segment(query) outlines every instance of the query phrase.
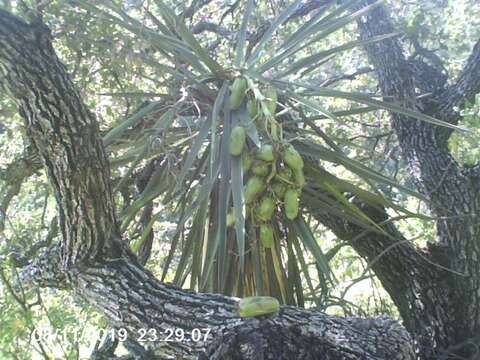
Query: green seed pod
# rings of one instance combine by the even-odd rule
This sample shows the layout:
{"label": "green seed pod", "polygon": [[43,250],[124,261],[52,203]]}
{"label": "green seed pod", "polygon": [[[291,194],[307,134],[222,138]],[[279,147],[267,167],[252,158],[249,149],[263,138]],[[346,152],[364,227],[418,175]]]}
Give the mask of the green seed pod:
{"label": "green seed pod", "polygon": [[242,152],[245,144],[246,138],[246,133],[245,129],[241,126],[235,126],[232,130],[231,132],[229,148],[230,154],[233,156],[237,156],[241,155]]}
{"label": "green seed pod", "polygon": [[262,245],[266,248],[272,248],[274,244],[274,239],[272,226],[268,224],[261,224],[260,227],[260,238]]}
{"label": "green seed pod", "polygon": [[249,297],[241,299],[236,305],[238,313],[240,317],[251,317],[260,316],[264,315],[277,313],[279,311],[280,307],[279,301],[275,298],[267,296],[256,296],[254,297]]}
{"label": "green seed pod", "polygon": [[249,114],[251,119],[255,119],[257,117],[258,113],[258,105],[254,99],[249,99],[247,102],[247,110]]}
{"label": "green seed pod", "polygon": [[283,160],[288,166],[294,170],[302,170],[304,165],[303,160],[301,156],[291,144],[287,145],[283,152],[282,156]]}
{"label": "green seed pod", "polygon": [[256,175],[261,176],[263,177],[268,175],[270,173],[269,164],[263,161],[255,160],[257,161],[254,161],[252,166],[251,169],[252,173]]}
{"label": "green seed pod", "polygon": [[229,212],[227,215],[226,219],[226,223],[227,227],[233,227],[235,225],[236,221],[236,220],[235,216],[233,212]]}
{"label": "green seed pod", "polygon": [[283,167],[279,170],[277,171],[277,175],[274,177],[278,180],[279,180],[283,182],[290,182],[293,174],[291,169],[288,167]]}
{"label": "green seed pod", "polygon": [[275,195],[278,199],[283,200],[287,187],[284,183],[280,182],[276,182],[272,185],[272,189]]}
{"label": "green seed pod", "polygon": [[264,94],[263,94],[266,98],[265,102],[264,103],[268,110],[270,114],[271,115],[275,115],[276,111],[278,97],[276,89],[274,87],[268,86],[264,92]]}
{"label": "green seed pod", "polygon": [[246,91],[248,86],[247,84],[247,80],[245,78],[241,77],[237,77],[234,81],[231,90],[230,100],[229,104],[231,110],[235,110],[239,108],[241,105],[245,96]]}
{"label": "green seed pod", "polygon": [[256,151],[256,155],[257,159],[265,161],[270,162],[274,160],[274,156],[273,147],[272,145],[263,145]]}
{"label": "green seed pod", "polygon": [[251,155],[247,152],[244,152],[242,155],[242,169],[244,174],[248,172],[250,169],[253,163],[253,159]]}
{"label": "green seed pod", "polygon": [[254,201],[257,196],[258,195],[264,190],[266,185],[264,180],[261,178],[256,176],[252,176],[247,182],[245,186],[245,203],[248,204]]}
{"label": "green seed pod", "polygon": [[303,170],[295,170],[294,173],[295,184],[300,188],[303,188],[305,185],[306,181]]}
{"label": "green seed pod", "polygon": [[256,210],[258,218],[262,221],[269,221],[272,217],[274,213],[275,209],[275,202],[273,198],[267,196],[262,198],[259,205]]}
{"label": "green seed pod", "polygon": [[289,188],[285,193],[284,200],[284,204],[285,214],[287,218],[291,220],[295,219],[298,215],[299,209],[299,193],[294,189],[293,188]]}

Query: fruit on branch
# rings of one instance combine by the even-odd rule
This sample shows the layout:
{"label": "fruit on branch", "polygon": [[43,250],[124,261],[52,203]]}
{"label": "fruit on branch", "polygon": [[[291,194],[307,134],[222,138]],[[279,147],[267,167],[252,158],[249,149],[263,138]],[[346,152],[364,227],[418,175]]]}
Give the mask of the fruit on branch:
{"label": "fruit on branch", "polygon": [[293,173],[291,169],[288,167],[283,167],[277,172],[276,179],[278,180],[285,183],[291,184],[292,182],[292,177]]}
{"label": "fruit on branch", "polygon": [[240,300],[236,305],[238,313],[241,317],[252,317],[265,315],[277,313],[279,311],[280,307],[279,301],[275,298],[267,296],[258,296],[254,297],[248,297]]}
{"label": "fruit on branch", "polygon": [[298,215],[299,209],[299,194],[297,190],[293,188],[288,188],[285,193],[284,198],[284,208],[286,217],[290,220],[294,220]]}
{"label": "fruit on branch", "polygon": [[261,224],[260,227],[260,239],[261,243],[265,248],[269,248],[273,247],[274,243],[274,238],[272,226],[269,224]]}
{"label": "fruit on branch", "polygon": [[277,199],[282,200],[283,200],[287,188],[286,184],[279,182],[274,182],[271,188]]}
{"label": "fruit on branch", "polygon": [[259,176],[266,176],[270,173],[270,169],[269,164],[265,162],[260,160],[255,160],[257,161],[254,161],[252,166],[251,169],[252,173]]}
{"label": "fruit on branch", "polygon": [[237,110],[241,105],[245,96],[247,89],[248,86],[247,81],[244,77],[237,77],[234,81],[232,86],[231,89],[231,93],[229,101],[229,105],[231,110]]}
{"label": "fruit on branch", "polygon": [[[277,121],[276,116],[278,96],[276,88],[268,84],[255,84],[252,80],[245,77],[237,77],[231,86],[230,109],[237,110],[246,102],[246,112],[239,115],[248,116],[247,121],[240,126],[236,126],[231,130],[229,151],[232,156],[241,156],[243,175],[245,182],[243,189],[246,208],[246,226],[253,226],[263,247],[270,248],[274,246],[274,230],[272,225],[274,221],[294,220],[299,215],[299,199],[306,182],[303,170],[304,164],[302,157],[293,145],[283,139],[282,123]],[[262,145],[255,149],[249,148],[251,144],[246,142],[246,124],[256,129],[258,136],[256,141],[252,136],[252,142],[257,144],[261,141]],[[227,226],[235,226],[234,212],[227,214]],[[284,217],[277,210],[282,210]]]}
{"label": "fruit on branch", "polygon": [[256,157],[257,159],[269,162],[274,161],[274,154],[273,147],[274,146],[266,144],[268,145],[262,145],[256,152]]}
{"label": "fruit on branch", "polygon": [[245,203],[247,204],[252,203],[261,192],[265,189],[266,185],[265,180],[260,177],[256,176],[252,176],[247,182],[245,186],[244,194],[245,198]]}
{"label": "fruit on branch", "polygon": [[231,132],[229,148],[230,154],[233,156],[239,156],[242,154],[244,146],[245,146],[246,138],[246,133],[245,129],[241,126],[235,126],[232,130]]}
{"label": "fruit on branch", "polygon": [[275,209],[275,201],[272,197],[268,196],[264,196],[261,200],[258,207],[257,208],[257,214],[258,218],[262,221],[269,221],[272,217],[274,213]]}
{"label": "fruit on branch", "polygon": [[267,114],[271,116],[275,116],[278,98],[277,92],[275,88],[271,86],[267,86],[267,87],[264,92],[265,99],[263,102],[264,107],[267,111]]}
{"label": "fruit on branch", "polygon": [[305,186],[306,181],[303,170],[295,170],[294,173],[295,184],[301,189],[302,188]]}
{"label": "fruit on branch", "polygon": [[254,120],[258,116],[259,112],[259,110],[257,102],[253,99],[249,99],[247,102],[247,110],[251,119]]}
{"label": "fruit on branch", "polygon": [[282,157],[283,161],[291,168],[294,170],[302,170],[304,165],[304,164],[303,160],[301,156],[293,146],[294,145],[288,144],[285,148],[283,152]]}

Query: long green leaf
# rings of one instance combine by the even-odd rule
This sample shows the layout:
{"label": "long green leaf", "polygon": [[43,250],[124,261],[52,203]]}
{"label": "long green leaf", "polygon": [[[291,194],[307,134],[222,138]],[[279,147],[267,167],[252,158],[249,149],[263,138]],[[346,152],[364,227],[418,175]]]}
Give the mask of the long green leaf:
{"label": "long green leaf", "polygon": [[301,142],[296,141],[295,146],[299,151],[302,154],[327,161],[342,165],[347,169],[361,177],[361,178],[368,179],[393,186],[403,191],[424,201],[428,201],[428,199],[421,194],[409,188],[404,186],[393,180],[355,160],[344,155],[330,150],[318,144],[305,140]]}
{"label": "long green leaf", "polygon": [[272,36],[279,27],[297,10],[298,6],[303,0],[296,0],[291,4],[280,14],[276,17],[268,29],[264,34],[259,42],[254,49],[247,61],[247,66],[250,67],[257,61],[261,52],[265,47],[267,43],[271,40]]}
{"label": "long green leaf", "polygon": [[148,114],[164,106],[162,101],[156,101],[142,108],[134,114],[112,129],[104,136],[103,141],[104,145],[107,146],[120,137],[121,137],[124,132],[130,127],[134,125]]}
{"label": "long green leaf", "polygon": [[382,0],[377,1],[377,2],[367,6],[353,13],[335,20],[327,24],[322,23],[317,25],[310,30],[315,30],[316,36],[312,39],[306,42],[300,41],[293,46],[279,54],[272,57],[265,63],[258,67],[259,73],[263,73],[284,60],[292,56],[299,51],[300,51],[313,44],[322,40],[334,32],[342,28],[349,23],[362,16],[380,5],[384,1]]}
{"label": "long green leaf", "polygon": [[183,182],[188,172],[191,168],[195,160],[198,156],[203,145],[205,140],[207,137],[211,128],[211,123],[212,119],[209,117],[207,117],[201,127],[197,135],[190,151],[188,154],[177,181],[177,185],[174,192],[177,192],[183,184]]}
{"label": "long green leaf", "polygon": [[407,117],[427,122],[439,126],[450,128],[456,130],[468,132],[468,130],[454,125],[441,120],[439,120],[428,115],[408,109],[392,102],[376,100],[367,95],[356,92],[345,92],[337,90],[316,87],[304,84],[300,85],[309,88],[310,90],[304,93],[305,96],[318,96],[340,98],[351,100],[360,103],[376,107],[379,109],[384,109],[407,116]]}
{"label": "long green leaf", "polygon": [[301,69],[313,66],[317,67],[319,62],[332,55],[335,55],[347,50],[360,46],[364,46],[368,44],[377,42],[394,37],[398,36],[402,33],[392,33],[373,37],[366,40],[358,40],[352,41],[347,43],[327,50],[321,51],[309,56],[303,58],[295,62],[286,69],[277,75],[276,76],[277,78],[281,78],[300,71]]}
{"label": "long green leaf", "polygon": [[295,220],[291,221],[291,224],[294,230],[297,235],[302,241],[304,245],[308,248],[315,260],[317,264],[320,268],[323,274],[326,278],[331,279],[331,272],[330,267],[328,263],[328,259],[326,258],[314,237],[310,229],[305,222],[302,216],[298,216]]}
{"label": "long green leaf", "polygon": [[195,216],[184,246],[182,250],[181,255],[176,271],[173,283],[180,287],[180,281],[185,273],[185,271],[188,265],[188,261],[190,257],[199,255],[194,253],[196,242],[200,241],[203,232],[203,228],[207,214],[207,210],[208,202],[204,201],[197,211]]}
{"label": "long green leaf", "polygon": [[297,45],[307,39],[312,35],[318,33],[319,29],[326,26],[330,22],[338,17],[347,10],[352,7],[357,3],[365,0],[352,0],[344,3],[340,6],[332,10],[328,15],[324,16],[324,11],[320,11],[288,37],[281,45],[280,48],[285,50]]}
{"label": "long green leaf", "polygon": [[195,53],[207,66],[211,71],[215,73],[219,73],[223,72],[223,68],[216,62],[200,44],[184,23],[182,18],[176,15],[163,1],[159,0],[155,0],[155,2],[160,9],[163,17],[167,23],[169,25],[176,30],[183,40],[185,40]]}
{"label": "long green leaf", "polygon": [[244,60],[245,55],[247,28],[249,19],[251,14],[253,10],[254,2],[253,0],[247,0],[247,4],[244,13],[241,25],[240,30],[237,37],[235,65],[240,68]]}

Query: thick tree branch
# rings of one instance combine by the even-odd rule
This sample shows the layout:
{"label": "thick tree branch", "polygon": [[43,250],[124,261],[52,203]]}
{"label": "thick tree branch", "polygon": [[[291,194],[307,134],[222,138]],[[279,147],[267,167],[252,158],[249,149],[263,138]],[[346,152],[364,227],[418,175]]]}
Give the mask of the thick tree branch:
{"label": "thick tree branch", "polygon": [[[259,318],[243,319],[238,317],[235,308],[236,299],[214,294],[198,294],[160,283],[132,259],[119,259],[107,263],[93,264],[88,268],[79,269],[70,275],[75,293],[106,315],[112,325],[118,329],[127,329],[129,340],[136,341],[141,335],[142,329],[150,329],[158,335],[158,341],[148,341],[148,348],[161,350],[170,354],[189,358],[199,355],[201,359],[256,359],[262,356],[266,359],[312,359],[320,356],[324,359],[414,359],[409,336],[397,322],[387,316],[373,319],[330,317],[313,310],[304,310],[293,307],[282,307],[278,315]],[[51,248],[22,274],[23,282],[33,279],[33,285],[63,287],[65,283],[59,268],[60,252],[56,246]],[[187,333],[195,328],[211,334],[205,339],[197,342],[163,342],[168,330],[181,327]]]}
{"label": "thick tree branch", "polygon": [[442,105],[437,113],[442,117],[451,122],[456,123],[460,117],[460,115],[457,109],[462,109],[467,101],[474,103],[476,95],[480,93],[480,39],[475,45],[461,73],[455,83],[446,90],[441,96],[439,100]]}
{"label": "thick tree branch", "polygon": [[61,253],[60,244],[57,243],[47,248],[45,252],[40,255],[20,271],[20,278],[23,287],[27,289],[37,287],[49,287],[61,289],[66,289],[70,287],[67,280],[66,273],[62,270],[61,261]]}
{"label": "thick tree branch", "polygon": [[200,32],[208,31],[216,33],[224,37],[231,35],[231,31],[225,27],[217,24],[205,21],[202,21],[194,25],[192,28],[192,33],[197,34],[202,33]]}
{"label": "thick tree branch", "polygon": [[[308,185],[303,196],[309,200],[304,203],[317,205],[308,209],[308,213],[312,214],[317,220],[329,228],[341,239],[347,242],[370,266],[396,305],[403,319],[405,326],[415,334],[420,347],[432,348],[433,335],[443,332],[442,323],[448,322],[450,314],[447,301],[450,297],[448,284],[452,281],[452,274],[445,269],[448,264],[441,252],[427,251],[422,252],[400,234],[381,205],[370,202],[360,196],[354,198],[353,203],[381,227],[384,233],[374,229],[369,229],[320,209],[328,209],[331,205],[323,199],[330,197],[318,185],[309,180]],[[429,321],[431,314],[432,299],[437,299],[435,306],[435,317],[443,320],[432,327],[425,326]],[[340,190],[342,185],[332,177],[329,182],[336,183]],[[335,203],[334,198],[329,199]]]}
{"label": "thick tree branch", "polygon": [[[459,342],[477,332],[480,324],[480,315],[478,311],[480,300],[478,294],[480,287],[480,246],[478,242],[479,230],[477,225],[480,206],[478,199],[479,185],[471,182],[449,152],[447,142],[450,132],[444,128],[423,122],[398,114],[392,114],[392,125],[396,133],[411,174],[419,190],[429,198],[431,211],[438,217],[437,226],[440,252],[446,252],[446,265],[456,273],[465,274],[461,276],[455,275],[453,281],[448,281],[452,290],[448,295],[450,306],[447,314],[448,320],[435,330],[435,322],[443,323],[442,316],[439,316],[437,305],[419,300],[419,308],[424,310],[416,315],[428,314],[429,319],[424,327],[430,331],[430,339],[421,336],[420,341],[426,341],[424,349],[432,348],[424,353],[425,358],[434,357],[438,344],[449,345],[449,341]],[[416,111],[435,114],[437,109],[428,109],[431,103],[419,103],[415,98],[414,74],[405,57],[400,42],[396,39],[388,39],[381,42],[364,46],[370,62],[374,67],[383,95],[391,97],[406,108]],[[383,34],[391,33],[394,29],[384,6],[373,11],[362,21],[357,22],[361,38],[366,39]],[[466,76],[461,87],[474,88],[477,80],[471,82]],[[429,284],[419,284],[428,292]],[[420,329],[410,328],[411,333],[416,333]],[[463,324],[460,329],[457,324]],[[474,69],[474,64],[469,62]]]}
{"label": "thick tree branch", "polygon": [[28,25],[2,11],[0,15],[0,72],[3,88],[11,95],[18,105],[21,113],[26,120],[27,133],[45,165],[50,180],[54,188],[58,206],[63,245],[63,264],[68,267],[79,261],[96,258],[104,252],[106,247],[114,249],[113,241],[116,228],[115,212],[110,185],[108,161],[101,141],[98,137],[98,124],[80,99],[79,93],[73,86],[63,66],[59,61],[52,48],[49,30],[42,25]]}
{"label": "thick tree branch", "polygon": [[0,196],[0,234],[4,227],[4,223],[9,205],[11,201],[19,192],[24,181],[36,172],[41,169],[41,164],[37,156],[32,151],[24,157],[17,159],[7,166],[6,170],[0,170],[0,178],[4,183]]}

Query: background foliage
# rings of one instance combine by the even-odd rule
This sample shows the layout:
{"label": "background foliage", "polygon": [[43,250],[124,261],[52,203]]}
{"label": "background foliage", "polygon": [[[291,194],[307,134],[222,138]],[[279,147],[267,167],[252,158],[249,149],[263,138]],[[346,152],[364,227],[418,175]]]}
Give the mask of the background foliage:
{"label": "background foliage", "polygon": [[[222,142],[223,133],[214,126],[206,127],[219,93],[191,94],[189,81],[208,81],[210,71],[195,62],[199,53],[191,39],[187,46],[193,52],[174,50],[175,56],[165,54],[173,42],[158,35],[172,30],[182,39],[182,25],[171,21],[160,1],[74,2],[58,0],[50,2],[43,10],[43,20],[51,28],[57,52],[66,65],[89,106],[97,114],[112,163],[112,176],[126,238],[131,239],[132,248],[139,251],[153,229],[152,250],[146,266],[160,278],[194,290],[223,292],[239,296],[262,291],[231,280],[237,279],[240,267],[236,250],[238,233],[231,229],[214,237],[206,223],[221,224],[227,215],[219,205],[222,192],[212,184],[212,193],[202,198],[210,173],[223,162],[212,150]],[[349,48],[317,65],[308,57],[356,40],[355,22],[341,23],[339,14],[330,24],[335,30],[315,43],[294,52],[278,67],[266,69],[265,77],[281,90],[281,100],[290,105],[288,113],[277,116],[304,157],[314,156],[322,158],[322,169],[345,182],[333,181],[334,189],[323,189],[334,202],[326,203],[326,198],[314,200],[314,189],[304,189],[303,216],[305,226],[295,231],[298,240],[292,249],[280,236],[276,251],[280,266],[268,272],[271,292],[283,302],[316,308],[330,313],[368,315],[384,313],[395,315],[394,307],[365,262],[356,253],[316,220],[311,211],[344,211],[346,219],[355,220],[370,230],[373,225],[335,191],[368,191],[369,198],[388,206],[391,216],[408,215],[395,222],[406,238],[421,244],[434,240],[435,230],[420,196],[416,195],[407,175],[394,134],[390,130],[386,112],[339,97],[311,97],[312,104],[290,101],[286,85],[301,81],[322,88],[374,95],[378,89],[361,47]],[[87,358],[97,344],[93,333],[107,325],[92,309],[75,303],[66,292],[48,290],[22,291],[15,266],[32,258],[41,250],[36,244],[50,244],[57,236],[54,198],[42,170],[35,168],[11,201],[5,214],[0,213],[4,224],[0,237],[0,357],[5,359],[58,358]],[[475,1],[391,1],[400,34],[412,42],[411,55],[424,48],[435,49],[435,54],[444,61],[446,72],[457,73],[470,50],[470,45],[479,37],[480,5]],[[202,55],[230,70],[240,50],[251,54],[248,40],[243,47],[237,44],[248,2],[212,1],[184,19],[186,24],[207,52]],[[17,176],[11,164],[32,156],[25,139],[22,121],[8,98],[0,94],[0,200],[4,201]],[[449,144],[458,160],[471,165],[478,159],[478,130],[479,102],[465,105],[465,119],[463,125],[470,133],[455,133]],[[277,18],[290,4],[283,1],[257,1],[249,16],[246,38],[251,39],[267,20]],[[280,45],[305,23],[305,17],[290,20],[265,40],[265,51],[251,61],[255,65],[268,63]],[[67,339],[50,338],[38,343],[31,340],[33,329],[64,329],[69,327],[82,330],[84,336],[74,339],[71,330]],[[27,19],[33,3],[4,1],[4,6]],[[143,170],[154,159],[156,182],[141,184]],[[202,30],[197,24],[221,21],[220,33]],[[192,3],[168,2],[177,14],[188,12]],[[282,78],[278,76],[305,58],[310,59],[303,71],[293,70]],[[247,260],[244,272],[254,277],[264,271]],[[307,165],[307,178],[322,181],[312,165]],[[212,88],[221,89],[222,83],[213,81]],[[231,281],[216,281],[222,275]],[[308,39],[302,33],[299,44]],[[229,80],[229,74],[223,74],[221,80]],[[365,106],[369,107],[368,112],[358,109]]]}

